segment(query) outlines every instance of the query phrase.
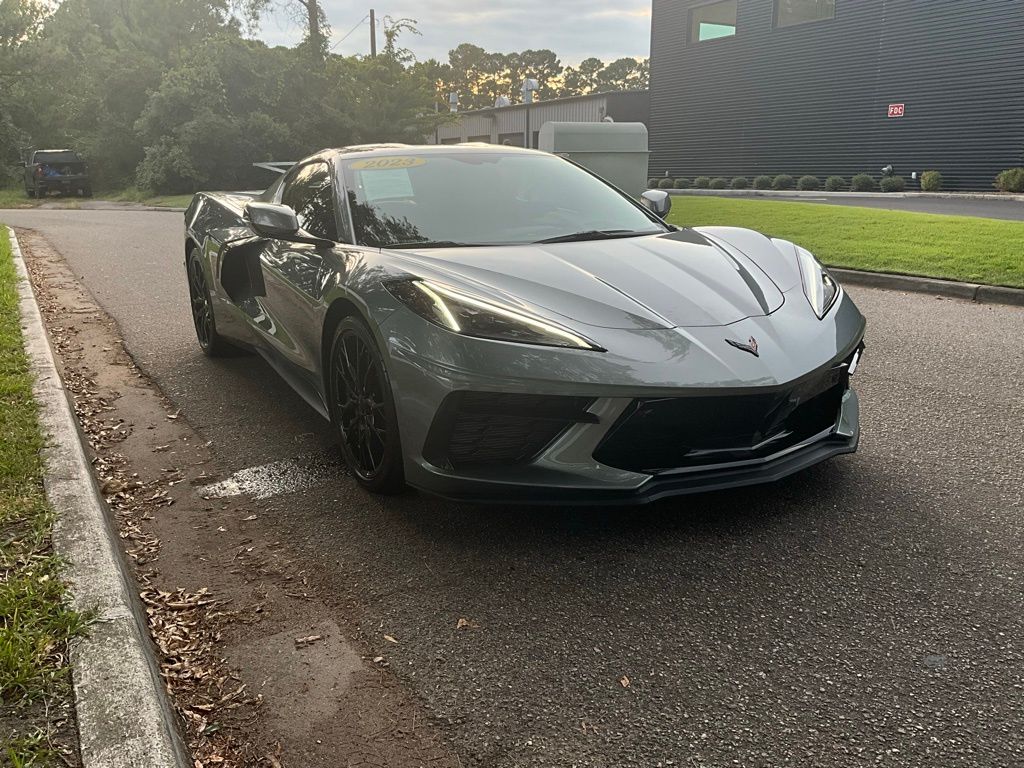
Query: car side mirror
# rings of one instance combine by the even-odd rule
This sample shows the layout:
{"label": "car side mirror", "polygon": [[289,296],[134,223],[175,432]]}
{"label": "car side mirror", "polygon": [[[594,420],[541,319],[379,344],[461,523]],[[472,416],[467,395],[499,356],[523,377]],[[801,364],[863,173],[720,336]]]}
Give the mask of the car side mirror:
{"label": "car side mirror", "polygon": [[265,237],[286,240],[294,239],[298,234],[300,228],[295,211],[288,205],[257,202],[250,202],[245,207],[243,216],[245,220],[256,234]]}
{"label": "car side mirror", "polygon": [[649,210],[661,218],[665,219],[671,210],[672,204],[671,197],[668,192],[658,189],[644,191],[641,196],[641,203]]}

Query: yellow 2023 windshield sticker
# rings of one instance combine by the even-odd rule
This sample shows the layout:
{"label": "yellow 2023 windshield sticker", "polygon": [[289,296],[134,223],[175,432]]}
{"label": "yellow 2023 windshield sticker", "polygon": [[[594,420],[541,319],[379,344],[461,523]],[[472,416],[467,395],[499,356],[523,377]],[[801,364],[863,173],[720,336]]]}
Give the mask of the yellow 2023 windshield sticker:
{"label": "yellow 2023 windshield sticker", "polygon": [[388,170],[412,168],[426,164],[426,159],[421,157],[397,156],[385,156],[357,161],[350,166],[352,170]]}

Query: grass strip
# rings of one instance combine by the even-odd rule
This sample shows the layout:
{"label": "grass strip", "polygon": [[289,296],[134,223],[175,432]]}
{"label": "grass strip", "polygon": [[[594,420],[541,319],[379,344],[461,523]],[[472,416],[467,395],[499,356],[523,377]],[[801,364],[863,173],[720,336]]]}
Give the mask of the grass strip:
{"label": "grass strip", "polygon": [[772,236],[790,240],[806,248],[828,265],[869,271],[894,273],[1024,288],[1024,222],[806,203],[691,196],[673,197],[673,209],[668,221],[681,226],[722,225],[750,228]]}
{"label": "grass strip", "polygon": [[28,360],[22,344],[16,275],[6,228],[0,226],[0,725],[5,731],[0,733],[0,765],[33,766],[57,764],[59,735],[54,732],[67,727],[72,695],[67,655],[68,641],[84,632],[89,618],[69,609],[60,558],[52,550],[51,535],[55,514],[46,501],[43,485],[43,437],[38,424]]}

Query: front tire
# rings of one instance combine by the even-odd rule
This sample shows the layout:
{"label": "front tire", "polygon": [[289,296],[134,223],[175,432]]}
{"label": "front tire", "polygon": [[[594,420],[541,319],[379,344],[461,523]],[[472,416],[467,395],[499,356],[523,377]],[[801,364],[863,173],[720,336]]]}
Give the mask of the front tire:
{"label": "front tire", "polygon": [[366,325],[358,318],[348,317],[340,323],[333,337],[327,374],[330,415],[338,437],[343,456],[360,485],[374,493],[392,496],[405,488],[403,461],[395,405],[389,378],[376,342]]}
{"label": "front tire", "polygon": [[202,263],[197,256],[190,254],[186,263],[192,314],[198,342],[202,350],[207,356],[214,357],[229,356],[237,350],[217,333],[213,307]]}

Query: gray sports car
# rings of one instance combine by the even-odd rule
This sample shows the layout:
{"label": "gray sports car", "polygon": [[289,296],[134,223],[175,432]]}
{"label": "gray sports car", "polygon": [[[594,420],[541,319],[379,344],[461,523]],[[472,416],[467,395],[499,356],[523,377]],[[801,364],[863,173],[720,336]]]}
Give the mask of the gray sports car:
{"label": "gray sports car", "polygon": [[487,145],[434,146],[379,145],[324,151],[295,165],[264,193],[197,193],[186,213],[185,261],[198,341],[209,356],[244,348],[256,350],[336,429],[344,458],[359,482],[373,492],[394,493],[408,484],[447,497],[477,501],[638,503],[673,495],[777,480],[835,455],[854,452],[859,439],[858,400],[849,383],[862,354],[865,319],[825,268],[804,248],[748,230],[725,227],[679,228],[665,223],[671,200],[665,192],[649,191],[638,201],[566,159],[540,152]]}

